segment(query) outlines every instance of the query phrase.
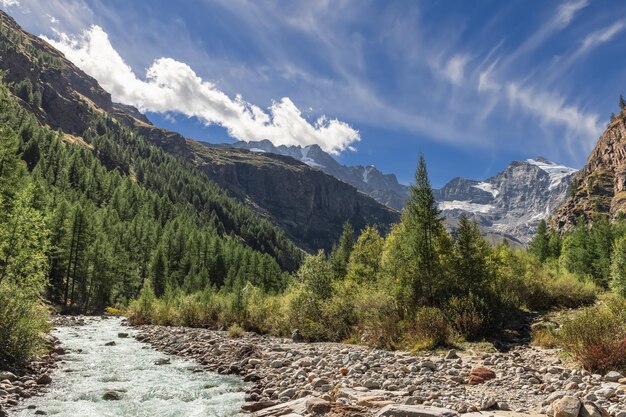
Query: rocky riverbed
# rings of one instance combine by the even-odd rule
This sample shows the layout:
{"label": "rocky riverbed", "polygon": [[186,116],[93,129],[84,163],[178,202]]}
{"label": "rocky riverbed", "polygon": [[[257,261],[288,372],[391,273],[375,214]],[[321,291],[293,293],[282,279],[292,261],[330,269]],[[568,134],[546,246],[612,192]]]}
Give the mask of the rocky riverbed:
{"label": "rocky riverbed", "polygon": [[617,372],[597,375],[565,366],[558,357],[558,351],[524,346],[517,347],[506,353],[457,352],[435,353],[418,357],[405,352],[390,352],[359,346],[330,343],[295,343],[290,340],[247,333],[239,338],[229,338],[225,332],[175,327],[141,326],[136,337],[161,351],[194,359],[208,371],[239,375],[248,383],[243,410],[259,417],[284,415],[373,416],[446,416],[483,411],[535,415],[545,414],[556,417],[626,417],[626,378]]}
{"label": "rocky riverbed", "polygon": [[[58,366],[58,363],[66,352],[59,339],[51,334],[45,335],[48,349],[48,353],[33,361],[22,368],[17,369],[5,370],[0,369],[0,417],[6,417],[11,409],[19,405],[21,401],[43,393],[47,390],[52,381],[51,375]],[[54,319],[54,325],[72,326],[84,324],[84,318],[80,317],[71,317],[59,316]]]}

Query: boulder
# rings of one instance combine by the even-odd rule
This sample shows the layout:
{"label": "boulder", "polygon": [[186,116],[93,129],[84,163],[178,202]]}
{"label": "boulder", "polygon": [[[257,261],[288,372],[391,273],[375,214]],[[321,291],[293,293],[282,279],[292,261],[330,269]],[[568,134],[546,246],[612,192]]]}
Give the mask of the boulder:
{"label": "boulder", "polygon": [[578,398],[570,396],[564,396],[564,397],[556,401],[552,404],[553,414],[554,417],[578,417],[581,407],[581,402]]}
{"label": "boulder", "polygon": [[40,385],[47,385],[51,383],[52,382],[52,378],[47,374],[43,374],[38,378],[36,382]]}
{"label": "boulder", "polygon": [[299,329],[296,329],[292,334],[292,341],[295,343],[300,343],[304,340],[302,335]]}
{"label": "boulder", "polygon": [[428,406],[416,405],[406,405],[392,404],[384,407],[374,416],[379,417],[457,417],[458,413],[448,409]]}
{"label": "boulder", "polygon": [[610,371],[604,376],[604,380],[610,382],[619,382],[622,377],[623,379],[623,375],[618,372],[614,371]]}
{"label": "boulder", "polygon": [[106,391],[102,398],[107,401],[117,401],[121,399],[121,395],[118,392],[114,391]]}
{"label": "boulder", "polygon": [[331,408],[330,402],[319,398],[311,398],[306,401],[306,408],[309,413],[320,414],[324,414],[329,412]]}
{"label": "boulder", "polygon": [[492,379],[496,378],[496,375],[494,371],[488,368],[484,367],[476,367],[471,370],[468,381],[468,384],[472,385],[479,384]]}

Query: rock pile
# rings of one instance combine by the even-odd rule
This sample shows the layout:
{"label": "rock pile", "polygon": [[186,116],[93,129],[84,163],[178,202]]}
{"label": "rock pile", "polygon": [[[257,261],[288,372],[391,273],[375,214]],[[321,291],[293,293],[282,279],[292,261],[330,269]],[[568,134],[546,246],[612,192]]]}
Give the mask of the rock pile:
{"label": "rock pile", "polygon": [[[552,403],[565,397],[573,397],[585,404],[593,403],[586,412],[592,413],[589,417],[603,417],[590,412],[605,409],[614,417],[626,417],[626,386],[620,374],[594,375],[562,366],[555,352],[531,347],[518,347],[507,353],[456,353],[418,357],[405,352],[390,352],[358,346],[329,343],[294,343],[290,340],[246,333],[242,338],[231,339],[223,332],[198,329],[142,326],[137,338],[164,352],[195,359],[208,371],[242,376],[244,381],[249,382],[244,409],[258,416],[287,415],[319,415],[323,408],[328,415],[358,415],[367,416],[396,414],[380,414],[385,407],[412,406],[421,409],[425,406],[454,413],[464,413],[483,410],[509,410],[521,413],[543,413],[558,417],[576,417],[556,414]],[[315,403],[318,411],[312,411],[306,405]]]}
{"label": "rock pile", "polygon": [[56,368],[61,356],[65,354],[65,349],[60,346],[60,342],[52,336],[48,335],[46,341],[50,348],[51,352],[30,363],[22,369],[14,370],[12,372],[0,370],[0,417],[7,415],[8,410],[18,405],[20,400],[31,397],[40,393],[45,390],[48,385],[52,383],[52,379],[50,373]]}

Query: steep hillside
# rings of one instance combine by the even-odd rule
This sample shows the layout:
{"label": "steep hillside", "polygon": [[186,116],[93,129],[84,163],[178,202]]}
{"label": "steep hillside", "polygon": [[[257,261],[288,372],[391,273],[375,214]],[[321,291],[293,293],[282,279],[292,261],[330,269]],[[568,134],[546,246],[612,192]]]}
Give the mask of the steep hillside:
{"label": "steep hillside", "polygon": [[587,164],[580,170],[573,180],[571,193],[563,205],[556,210],[550,220],[550,227],[560,231],[566,231],[572,227],[579,218],[589,223],[595,214],[604,214],[613,219],[621,213],[626,212],[626,117],[623,111],[617,118],[610,123],[587,160]]}
{"label": "steep hillside", "polygon": [[362,192],[369,195],[381,203],[397,210],[403,210],[409,193],[409,187],[399,183],[394,174],[384,174],[372,165],[364,166],[346,166],[339,163],[329,154],[323,151],[318,145],[303,146],[274,146],[269,140],[244,142],[240,141],[233,144],[206,145],[212,147],[228,147],[244,149],[257,153],[268,153],[289,156],[310,166],[318,169],[353,186]]}
{"label": "steep hillside", "polygon": [[515,161],[497,175],[483,181],[455,178],[439,190],[435,190],[435,195],[439,203],[439,207],[453,229],[460,214],[466,213],[478,222],[484,232],[493,239],[506,239],[521,244],[526,244],[531,239],[540,220],[548,218],[551,212],[563,202],[566,197],[570,181],[577,170],[548,161],[543,158],[536,158],[523,161]]}
{"label": "steep hillside", "polygon": [[[159,147],[200,169],[207,177],[207,186],[211,186],[213,180],[255,211],[279,226],[294,240],[307,249],[330,248],[339,235],[344,221],[348,220],[358,229],[369,223],[377,224],[384,230],[399,218],[399,214],[330,176],[325,175],[303,163],[295,167],[291,159],[260,155],[253,158],[241,158],[239,153],[226,149],[217,149],[211,152],[199,144],[176,133],[152,125],[137,109],[112,102],[109,94],[101,88],[95,80],[80,70],[44,41],[25,32],[8,15],[0,13],[0,46],[3,52],[0,69],[6,71],[5,80],[22,100],[21,104],[36,116],[40,123],[63,131],[80,140],[86,130],[91,127],[95,116],[105,116],[117,123],[131,128]],[[272,246],[257,242],[253,246],[259,248]],[[130,174],[128,167],[122,167],[125,173]],[[226,224],[239,223],[223,219]],[[245,225],[246,231],[253,226]],[[285,247],[281,252],[289,252]]]}

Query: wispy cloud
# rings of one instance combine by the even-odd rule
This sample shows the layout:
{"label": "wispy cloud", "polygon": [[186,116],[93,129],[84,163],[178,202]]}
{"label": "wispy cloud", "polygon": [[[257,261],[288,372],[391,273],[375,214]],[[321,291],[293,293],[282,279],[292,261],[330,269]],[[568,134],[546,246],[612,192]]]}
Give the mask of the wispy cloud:
{"label": "wispy cloud", "polygon": [[607,42],[611,40],[618,34],[623,31],[626,27],[626,20],[620,20],[607,27],[598,30],[591,33],[585,37],[581,45],[578,53],[583,53],[599,45]]}
{"label": "wispy cloud", "polygon": [[579,0],[577,1],[568,1],[561,4],[558,8],[557,13],[555,17],[555,21],[558,26],[564,27],[568,25],[572,20],[577,12],[587,7],[589,3],[588,0]]}
{"label": "wispy cloud", "polygon": [[306,120],[291,99],[284,97],[271,105],[267,111],[246,101],[240,96],[230,97],[218,89],[216,85],[200,78],[189,65],[170,58],[156,59],[147,71],[145,80],[139,79],[111,44],[107,33],[98,26],[93,26],[76,37],[58,31],[56,39],[44,38],[63,53],[74,63],[97,80],[106,89],[111,93],[114,100],[137,106],[142,110],[162,113],[175,112],[197,117],[208,125],[213,124],[223,126],[233,138],[246,141],[268,139],[278,145],[304,145],[317,144],[327,151],[335,153],[342,151],[360,139],[359,133],[349,125],[336,119],[330,120],[323,116],[312,122]]}
{"label": "wispy cloud", "polygon": [[441,72],[444,77],[445,77],[453,83],[457,85],[461,85],[464,77],[465,66],[469,60],[469,56],[462,54],[458,54],[451,57],[446,63]]}

